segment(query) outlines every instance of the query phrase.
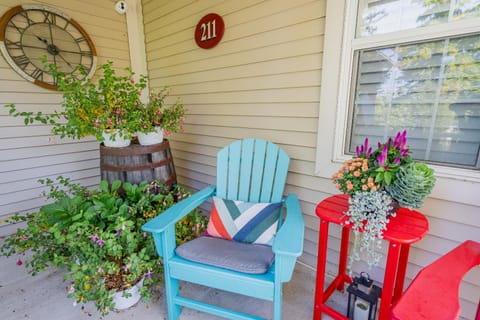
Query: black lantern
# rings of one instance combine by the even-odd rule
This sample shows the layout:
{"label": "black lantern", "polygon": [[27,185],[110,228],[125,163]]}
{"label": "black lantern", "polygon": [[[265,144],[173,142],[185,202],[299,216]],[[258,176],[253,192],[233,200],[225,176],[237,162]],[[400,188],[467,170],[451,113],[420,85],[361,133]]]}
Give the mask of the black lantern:
{"label": "black lantern", "polygon": [[[377,313],[378,300],[381,294],[381,288],[373,284],[373,280],[370,279],[368,273],[362,272],[359,277],[355,277],[352,283],[348,286],[347,291],[349,293],[348,300],[347,313],[347,317],[353,316],[355,308],[360,308],[366,311],[368,308],[368,320],[372,320],[375,319],[376,311]],[[360,301],[357,302],[358,297],[359,298],[367,303],[360,303]],[[353,304],[350,302],[353,294]],[[360,320],[362,319],[357,319],[353,318],[353,320]]]}

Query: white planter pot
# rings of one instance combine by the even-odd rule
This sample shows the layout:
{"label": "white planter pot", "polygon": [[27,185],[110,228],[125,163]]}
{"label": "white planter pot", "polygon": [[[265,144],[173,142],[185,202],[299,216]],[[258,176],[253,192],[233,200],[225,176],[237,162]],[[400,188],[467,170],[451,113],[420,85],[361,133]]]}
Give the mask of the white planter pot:
{"label": "white planter pot", "polygon": [[150,145],[161,143],[162,143],[163,139],[163,131],[161,128],[157,127],[155,132],[144,133],[140,132],[137,133],[138,140],[140,144],[145,146]]}
{"label": "white planter pot", "polygon": [[139,290],[143,285],[143,279],[142,278],[137,284],[126,290],[124,290],[132,296],[128,297],[124,297],[122,296],[124,291],[120,291],[113,294],[113,298],[114,308],[117,310],[122,310],[127,309],[138,303],[141,297]]}
{"label": "white planter pot", "polygon": [[[117,148],[126,147],[130,145],[131,141],[130,139],[126,139],[124,136],[120,137],[118,130],[111,130],[113,131],[101,133],[104,139],[103,144],[107,147],[112,147]],[[115,138],[111,137],[115,134]]]}

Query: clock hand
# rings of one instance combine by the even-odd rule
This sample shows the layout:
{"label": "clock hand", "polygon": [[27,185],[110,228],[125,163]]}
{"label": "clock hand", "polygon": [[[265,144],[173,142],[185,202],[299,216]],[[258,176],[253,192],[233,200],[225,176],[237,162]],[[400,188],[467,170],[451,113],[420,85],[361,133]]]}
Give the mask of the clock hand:
{"label": "clock hand", "polygon": [[72,70],[75,69],[60,53],[58,53],[58,56],[69,66]]}
{"label": "clock hand", "polygon": [[40,49],[44,50],[46,48],[44,47],[37,46],[27,45],[21,45],[26,48]]}
{"label": "clock hand", "polygon": [[47,40],[40,37],[34,34],[35,37],[39,40],[46,44],[48,46],[49,45]]}

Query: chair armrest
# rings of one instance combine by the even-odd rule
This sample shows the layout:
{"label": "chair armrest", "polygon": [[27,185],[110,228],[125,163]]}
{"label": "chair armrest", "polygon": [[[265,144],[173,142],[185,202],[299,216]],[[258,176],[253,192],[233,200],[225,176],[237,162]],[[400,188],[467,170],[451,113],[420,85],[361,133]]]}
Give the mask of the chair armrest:
{"label": "chair armrest", "polygon": [[297,257],[301,255],[303,251],[304,233],[304,222],[299,202],[297,196],[293,194],[288,194],[285,200],[286,212],[286,217],[280,229],[276,234],[273,246],[273,252],[276,254],[287,255]]}
{"label": "chair armrest", "polygon": [[191,196],[182,200],[166,210],[165,211],[146,223],[142,226],[142,230],[153,233],[160,233],[165,231],[169,227],[177,222],[190,212],[196,208],[200,205],[206,200],[210,197],[215,194],[216,187],[212,185],[205,188],[195,193]]}
{"label": "chair armrest", "polygon": [[301,210],[297,196],[290,193],[285,200],[286,212],[285,220],[276,235],[272,249],[275,255],[275,277],[281,282],[287,282],[291,280],[296,262],[297,257],[301,255],[303,251],[304,233],[304,222]]}

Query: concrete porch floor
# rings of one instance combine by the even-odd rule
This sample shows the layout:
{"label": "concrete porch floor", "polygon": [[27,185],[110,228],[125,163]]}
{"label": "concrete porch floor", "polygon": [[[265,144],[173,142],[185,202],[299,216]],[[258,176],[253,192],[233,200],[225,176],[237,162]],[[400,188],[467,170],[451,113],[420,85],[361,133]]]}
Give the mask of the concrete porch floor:
{"label": "concrete porch floor", "polygon": [[[51,270],[32,276],[27,273],[24,267],[16,265],[17,257],[0,257],[0,320],[18,320],[22,319],[45,320],[55,319],[62,320],[108,319],[114,320],[127,319],[158,320],[167,318],[165,296],[163,286],[160,286],[154,300],[149,303],[140,302],[130,309],[111,313],[104,317],[100,316],[92,302],[82,305],[73,306],[73,300],[66,297],[66,290],[67,284],[62,281],[63,271]],[[312,319],[315,278],[315,270],[298,262],[292,281],[284,285],[283,320],[303,320]],[[272,306],[271,302],[251,298],[194,285],[184,284],[181,289],[183,294],[195,297],[212,303],[241,311],[254,313],[258,316],[270,319],[272,315]],[[220,318],[207,314],[188,309],[183,309],[180,320],[212,320]],[[329,304],[341,312],[346,313],[346,294],[336,293],[329,299]]]}

